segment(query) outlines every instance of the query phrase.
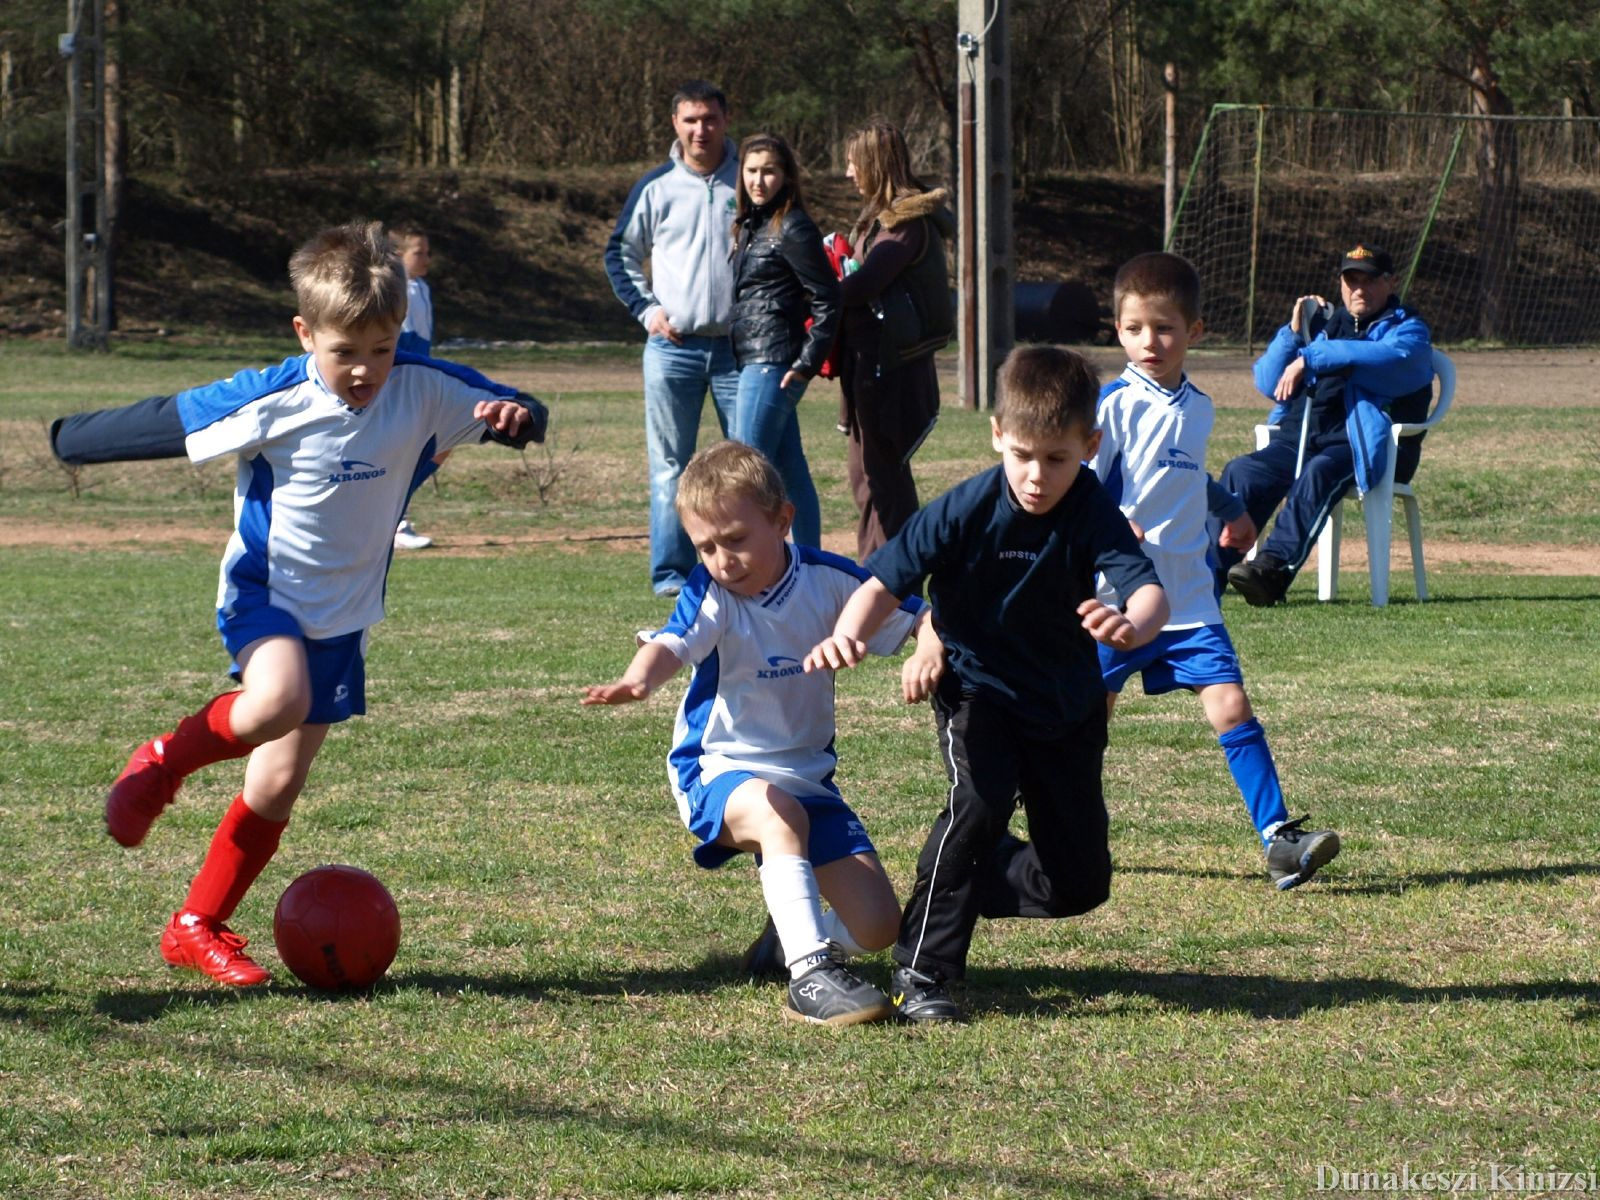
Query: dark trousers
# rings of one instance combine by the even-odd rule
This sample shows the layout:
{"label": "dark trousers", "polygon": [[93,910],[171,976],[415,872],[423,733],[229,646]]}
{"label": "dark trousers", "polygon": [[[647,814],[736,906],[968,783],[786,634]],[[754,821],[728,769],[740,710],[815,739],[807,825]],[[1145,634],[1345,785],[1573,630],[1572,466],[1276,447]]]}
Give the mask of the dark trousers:
{"label": "dark trousers", "polygon": [[[893,956],[897,963],[947,980],[962,977],[977,917],[1064,917],[1088,912],[1108,899],[1112,867],[1101,778],[1107,720],[1103,711],[1058,736],[1034,736],[1013,714],[981,698],[964,697],[953,704],[943,698],[935,699],[938,737],[950,784],[948,797],[922,851]],[[1026,814],[1030,841],[1024,842],[1010,835],[1007,827],[1020,799]]]}
{"label": "dark trousers", "polygon": [[936,369],[932,354],[880,378],[873,365],[876,355],[847,352],[844,357],[845,380],[843,388],[849,434],[847,474],[858,513],[857,556],[860,562],[894,535],[919,509],[919,499],[909,460],[933,424],[939,405]]}
{"label": "dark trousers", "polygon": [[[1354,480],[1353,454],[1348,441],[1342,439],[1308,447],[1300,478],[1294,476],[1298,447],[1296,440],[1285,438],[1272,441],[1263,449],[1231,460],[1223,470],[1220,483],[1241,498],[1258,529],[1263,529],[1281,502],[1283,506],[1269,535],[1261,544],[1261,552],[1297,571],[1306,561],[1334,504],[1341,499]],[[1415,471],[1420,455],[1420,444],[1403,440],[1396,461],[1396,482],[1407,482]],[[1218,548],[1221,576],[1243,557],[1239,552]]]}

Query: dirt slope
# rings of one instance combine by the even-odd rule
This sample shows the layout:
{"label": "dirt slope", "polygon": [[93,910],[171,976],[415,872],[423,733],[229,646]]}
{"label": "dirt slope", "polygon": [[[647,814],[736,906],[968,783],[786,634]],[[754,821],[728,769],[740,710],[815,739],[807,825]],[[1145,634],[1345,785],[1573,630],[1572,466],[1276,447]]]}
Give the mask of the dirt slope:
{"label": "dirt slope", "polygon": [[[268,172],[205,184],[139,179],[129,186],[123,235],[115,266],[118,329],[129,337],[205,327],[246,332],[277,329],[289,311],[285,262],[295,245],[320,226],[359,217],[418,221],[432,232],[434,260],[432,276],[440,336],[547,341],[632,339],[639,331],[612,295],[601,262],[606,240],[640,167],[519,175],[457,171],[354,171]],[[1016,206],[1019,280],[1081,281],[1105,304],[1116,265],[1135,252],[1159,247],[1160,182],[1094,178],[1031,183]],[[62,183],[58,174],[8,165],[0,170],[0,336],[59,336],[63,325]],[[823,229],[849,227],[858,201],[848,180],[834,176],[808,181],[810,208]]]}

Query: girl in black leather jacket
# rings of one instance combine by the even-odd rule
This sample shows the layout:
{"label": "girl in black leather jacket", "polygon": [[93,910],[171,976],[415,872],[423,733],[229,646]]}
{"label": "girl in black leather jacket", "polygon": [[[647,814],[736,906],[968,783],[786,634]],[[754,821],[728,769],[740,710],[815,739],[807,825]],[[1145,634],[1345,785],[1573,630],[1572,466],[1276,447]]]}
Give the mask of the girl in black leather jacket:
{"label": "girl in black leather jacket", "polygon": [[736,213],[732,238],[735,287],[730,336],[740,376],[732,436],[761,451],[776,464],[794,508],[793,539],[798,544],[818,546],[821,532],[820,505],[801,442],[796,405],[832,346],[840,314],[838,281],[824,251],[820,233],[803,208],[798,167],[793,152],[783,139],[766,133],[748,136],[740,146]]}

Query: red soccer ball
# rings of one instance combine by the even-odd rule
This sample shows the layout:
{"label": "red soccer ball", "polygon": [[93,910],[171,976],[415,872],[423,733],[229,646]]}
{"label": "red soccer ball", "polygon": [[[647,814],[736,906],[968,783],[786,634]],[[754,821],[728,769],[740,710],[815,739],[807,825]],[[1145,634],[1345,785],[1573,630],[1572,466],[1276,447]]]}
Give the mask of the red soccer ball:
{"label": "red soccer ball", "polygon": [[381,978],[395,957],[400,939],[400,919],[394,900],[382,883],[368,872],[348,865],[325,865],[306,872],[294,880],[279,898],[274,917],[274,936],[280,959],[300,980],[311,987],[326,990],[364,989]]}

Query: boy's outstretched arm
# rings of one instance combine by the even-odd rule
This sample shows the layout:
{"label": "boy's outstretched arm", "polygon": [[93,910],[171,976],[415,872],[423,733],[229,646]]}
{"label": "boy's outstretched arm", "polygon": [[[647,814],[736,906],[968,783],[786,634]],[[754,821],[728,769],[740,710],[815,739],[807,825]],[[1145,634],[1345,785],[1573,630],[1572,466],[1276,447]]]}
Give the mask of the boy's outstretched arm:
{"label": "boy's outstretched arm", "polygon": [[915,630],[916,644],[913,652],[902,665],[902,686],[905,703],[917,703],[932,696],[946,669],[946,649],[933,624],[931,608],[925,607],[919,616]]}
{"label": "boy's outstretched arm", "polygon": [[580,703],[584,705],[620,705],[645,699],[679,670],[681,662],[671,650],[657,642],[648,642],[640,647],[622,677],[612,683],[588,686]]}
{"label": "boy's outstretched arm", "polygon": [[899,604],[900,600],[877,578],[873,577],[864,582],[851,596],[838,617],[832,634],[814,647],[805,658],[804,667],[806,671],[831,669],[836,670],[856,666],[868,656],[867,642]]}
{"label": "boy's outstretched arm", "polygon": [[1121,610],[1104,605],[1098,599],[1090,598],[1079,605],[1077,612],[1082,618],[1082,626],[1097,641],[1121,650],[1130,650],[1146,644],[1158,635],[1170,616],[1170,606],[1163,588],[1154,583],[1141,586],[1131,595]]}
{"label": "boy's outstretched arm", "polygon": [[101,463],[185,457],[185,426],[178,410],[176,396],[156,396],[119,407],[72,414],[52,421],[49,432],[51,449],[62,463],[73,466]]}
{"label": "boy's outstretched arm", "polygon": [[492,441],[520,450],[530,443],[540,443],[544,441],[548,420],[548,410],[537,398],[525,393],[518,393],[514,399],[481,401],[475,406],[474,416],[484,421],[487,427],[483,440]]}

